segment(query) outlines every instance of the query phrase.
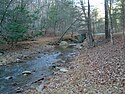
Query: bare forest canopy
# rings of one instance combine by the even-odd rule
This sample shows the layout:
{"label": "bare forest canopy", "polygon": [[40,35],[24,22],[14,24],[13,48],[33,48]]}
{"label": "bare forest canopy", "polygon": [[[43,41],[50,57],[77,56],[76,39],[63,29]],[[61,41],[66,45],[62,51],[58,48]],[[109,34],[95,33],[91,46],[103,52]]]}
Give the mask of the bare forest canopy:
{"label": "bare forest canopy", "polygon": [[105,33],[106,39],[111,38],[112,42],[113,40],[113,33],[120,32],[124,29],[124,21],[125,15],[124,13],[125,9],[125,5],[124,0],[105,0],[105,4],[104,2],[105,8],[105,17],[100,17],[100,12],[98,8],[94,7],[91,6],[91,2],[88,1],[90,0],[77,0],[77,4],[75,0],[0,0],[0,44],[3,43],[11,43],[11,44],[15,43],[19,41],[27,40],[38,36],[59,36],[64,37],[65,33],[78,34],[86,33],[87,37],[88,35],[89,42],[93,42],[93,35],[97,33]]}

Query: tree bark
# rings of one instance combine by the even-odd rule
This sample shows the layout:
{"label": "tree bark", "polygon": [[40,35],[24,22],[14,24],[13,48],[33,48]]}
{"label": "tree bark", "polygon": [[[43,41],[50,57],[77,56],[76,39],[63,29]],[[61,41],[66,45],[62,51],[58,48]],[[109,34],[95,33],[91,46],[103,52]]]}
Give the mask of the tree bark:
{"label": "tree bark", "polygon": [[88,19],[87,14],[86,16],[85,8],[83,4],[83,0],[80,0],[81,5],[82,9],[83,12],[86,20]]}
{"label": "tree bark", "polygon": [[110,24],[110,34],[111,38],[111,42],[114,46],[114,39],[113,32],[114,34],[113,30],[113,27],[111,14],[112,4],[112,0],[110,0],[110,5],[109,12]]}
{"label": "tree bark", "polygon": [[[6,15],[6,13],[13,0],[10,0],[10,1],[6,7],[5,11],[4,12],[0,22],[0,26],[2,27],[2,24]],[[0,32],[1,32],[1,31],[0,30]]]}
{"label": "tree bark", "polygon": [[90,4],[89,0],[88,1],[88,18],[85,11],[85,8],[83,4],[83,0],[80,0],[81,5],[83,13],[84,13],[85,19],[87,21],[85,21],[87,25],[88,29],[87,36],[88,41],[87,39],[88,45],[90,47],[94,46],[94,39],[92,35],[91,21],[90,12]]}
{"label": "tree bark", "polygon": [[123,25],[122,28],[123,26],[122,30],[123,34],[122,36],[123,46],[124,49],[125,45],[125,41],[124,43],[125,39],[125,33],[124,29],[125,23],[125,17],[124,19],[125,15],[125,9],[124,11],[125,7],[125,1],[123,0],[122,1],[122,19],[123,23],[122,21]]}
{"label": "tree bark", "polygon": [[125,15],[125,1],[123,0],[121,0],[122,6],[122,11],[121,9],[122,12],[121,17],[122,15],[121,19],[122,17],[122,47],[123,45],[122,50],[123,56],[122,54],[123,62],[125,61],[125,27],[124,29],[125,23],[125,17],[124,19]]}
{"label": "tree bark", "polygon": [[110,37],[109,24],[108,15],[108,0],[105,0],[105,38],[107,39],[111,38]]}
{"label": "tree bark", "polygon": [[89,0],[88,1],[88,34],[87,32],[88,40],[88,45],[89,47],[93,47],[94,45],[94,40],[92,34],[91,22],[90,11],[90,4]]}

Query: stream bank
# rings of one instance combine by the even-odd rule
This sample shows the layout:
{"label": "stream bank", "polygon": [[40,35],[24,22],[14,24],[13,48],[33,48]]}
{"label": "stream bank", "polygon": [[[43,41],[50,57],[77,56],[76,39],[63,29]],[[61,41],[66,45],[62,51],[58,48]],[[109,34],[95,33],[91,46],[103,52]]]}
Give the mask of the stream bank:
{"label": "stream bank", "polygon": [[11,50],[7,51],[9,50],[5,51],[4,52],[4,53],[0,55],[0,65],[6,65],[10,63],[22,62],[26,60],[30,59],[34,57],[38,54],[51,51],[54,51],[54,46],[48,45],[38,45],[34,47],[29,48],[31,47],[20,49],[22,50]]}

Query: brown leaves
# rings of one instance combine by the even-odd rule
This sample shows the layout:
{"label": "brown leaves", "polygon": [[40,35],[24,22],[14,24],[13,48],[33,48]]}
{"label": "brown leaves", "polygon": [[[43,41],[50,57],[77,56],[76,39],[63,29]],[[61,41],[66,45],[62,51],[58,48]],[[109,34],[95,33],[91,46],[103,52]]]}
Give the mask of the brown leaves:
{"label": "brown leaves", "polygon": [[[63,91],[67,91],[67,89],[69,93],[67,94],[125,94],[125,62],[123,62],[123,57],[122,59],[123,53],[121,47],[120,39],[118,38],[114,41],[116,41],[116,44],[113,46],[112,44],[108,43],[101,45],[92,49],[85,50],[81,51],[79,58],[73,63],[72,64],[74,68],[70,68],[70,73],[64,74],[66,75],[61,75],[61,77],[57,77],[55,78],[60,80],[60,82],[56,83],[56,80],[53,80],[52,85],[56,87],[57,85],[57,88],[53,88],[53,90],[59,89],[58,90],[58,91],[63,90]],[[64,85],[61,85],[62,84]]]}
{"label": "brown leaves", "polygon": [[[113,85],[118,84],[119,86],[119,88],[125,87],[125,79],[121,79],[125,77],[125,62],[123,62],[123,60],[122,56],[123,56],[122,50],[121,46],[122,47],[120,42],[119,39],[118,39],[116,44],[113,46],[109,43],[95,48],[93,49],[89,49],[87,55],[88,60],[87,62],[89,61],[89,63],[87,63],[89,65],[87,69],[88,72],[85,72],[89,75],[88,78],[91,82],[92,83],[97,84],[98,86],[102,85],[108,87],[106,86],[111,87],[109,86],[113,87]],[[124,90],[123,88],[122,91]]]}

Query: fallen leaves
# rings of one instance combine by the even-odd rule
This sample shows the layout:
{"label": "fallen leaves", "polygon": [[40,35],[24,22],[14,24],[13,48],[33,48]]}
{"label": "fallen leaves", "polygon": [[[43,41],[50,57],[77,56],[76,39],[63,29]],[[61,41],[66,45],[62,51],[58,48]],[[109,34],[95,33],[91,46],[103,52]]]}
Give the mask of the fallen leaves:
{"label": "fallen leaves", "polygon": [[[48,86],[48,90],[44,92],[46,93],[44,94],[48,94],[51,90],[51,94],[55,94],[52,92],[59,92],[56,94],[125,94],[125,63],[123,57],[124,53],[122,52],[123,50],[120,38],[116,38],[115,43],[117,44],[113,45],[111,44],[106,42],[106,43],[97,47],[95,47],[91,49],[81,51],[79,57],[73,62],[71,62],[70,66],[67,73],[59,75],[55,75]],[[73,68],[70,67],[72,66]],[[65,92],[67,93],[64,93]]]}

